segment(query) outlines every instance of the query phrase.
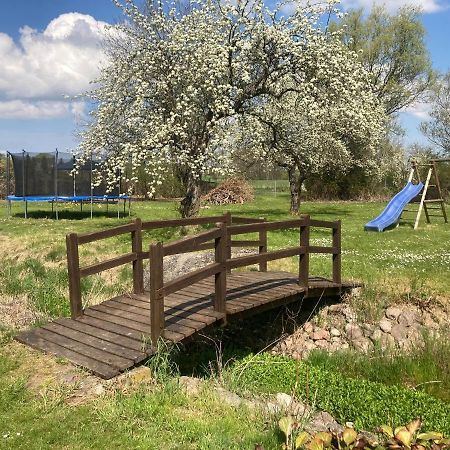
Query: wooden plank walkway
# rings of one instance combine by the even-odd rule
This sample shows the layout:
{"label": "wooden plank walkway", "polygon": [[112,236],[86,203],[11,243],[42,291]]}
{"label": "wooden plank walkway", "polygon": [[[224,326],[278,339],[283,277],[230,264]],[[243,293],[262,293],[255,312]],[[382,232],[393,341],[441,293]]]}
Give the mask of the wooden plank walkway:
{"label": "wooden plank walkway", "polygon": [[[151,332],[150,307],[150,293],[146,291],[142,294],[128,294],[115,297],[100,304],[86,308],[81,316],[71,319],[59,319],[40,327],[16,335],[17,340],[32,347],[66,359],[77,365],[82,366],[102,378],[109,379],[147,359],[153,352],[150,343]],[[298,283],[298,276],[284,272],[261,272],[247,271],[228,274],[226,295],[226,320],[237,319],[299,300],[305,297],[306,289]],[[165,297],[164,304],[165,325],[163,336],[166,340],[176,343],[184,341],[213,324],[222,324],[225,314],[214,310],[213,305],[215,283],[213,275]],[[323,278],[313,277],[309,279],[308,297],[314,297],[338,295],[341,291],[354,287],[351,283],[334,283]]]}

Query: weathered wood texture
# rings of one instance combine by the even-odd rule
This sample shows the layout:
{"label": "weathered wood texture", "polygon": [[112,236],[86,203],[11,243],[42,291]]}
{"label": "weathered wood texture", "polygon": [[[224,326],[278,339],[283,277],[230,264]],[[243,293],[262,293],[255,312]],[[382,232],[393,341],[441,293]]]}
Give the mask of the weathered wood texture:
{"label": "weathered wood texture", "polygon": [[[341,223],[312,220],[308,217],[268,223],[263,219],[233,218],[229,214],[204,218],[142,222],[138,219],[131,223],[103,231],[80,235],[70,233],[67,237],[67,256],[72,319],[60,319],[37,329],[18,334],[17,340],[31,346],[68,359],[104,378],[110,378],[144,360],[152,354],[161,337],[177,344],[216,322],[224,323],[235,318],[253,314],[307,297],[337,295],[354,285],[341,282]],[[80,285],[81,278],[124,264],[133,263],[133,293],[116,297],[83,310]],[[78,245],[128,233],[131,238],[131,252],[85,267],[80,267]],[[215,262],[164,283],[164,256],[206,249],[214,249]],[[142,235],[143,230],[190,224],[211,224],[215,228],[171,243],[156,242],[151,244],[148,252],[143,252]],[[282,249],[268,250],[268,231],[283,230],[296,227],[300,234],[298,245]],[[332,279],[309,277],[309,257],[311,253],[329,254],[332,259]],[[299,270],[297,275],[281,272],[267,272],[267,262],[293,256],[299,256]],[[332,235],[332,247],[310,246],[310,227],[328,227]],[[257,252],[251,255],[232,257],[231,246],[253,246]],[[143,274],[143,258],[150,258],[150,291],[144,291]],[[259,264],[259,272],[252,271],[231,273],[231,269],[248,266]],[[233,236],[257,232],[257,240],[234,240]]]}
{"label": "weathered wood texture", "polygon": [[[74,319],[59,319],[44,326],[20,333],[16,336],[17,340],[32,347],[69,360],[103,378],[109,379],[145,360],[153,354],[151,343],[153,334],[152,325],[152,306],[150,302],[150,292],[146,291],[142,294],[129,294],[118,296],[98,305],[86,308],[82,316]],[[305,296],[305,288],[298,284],[298,279],[295,275],[284,272],[238,272],[227,275],[224,306],[228,320],[237,319],[299,300]],[[164,305],[158,303],[156,311],[164,314],[164,328],[156,331],[167,340],[176,343],[183,341],[209,326],[222,323],[225,313],[214,311],[214,302],[218,291],[223,292],[223,282],[212,276],[165,297]],[[309,283],[309,296],[314,289],[315,296],[328,295],[335,295],[338,291],[333,281],[320,278],[310,278]],[[352,284],[347,283],[342,285],[344,289],[352,288]],[[223,259],[223,255],[219,255],[217,259]]]}

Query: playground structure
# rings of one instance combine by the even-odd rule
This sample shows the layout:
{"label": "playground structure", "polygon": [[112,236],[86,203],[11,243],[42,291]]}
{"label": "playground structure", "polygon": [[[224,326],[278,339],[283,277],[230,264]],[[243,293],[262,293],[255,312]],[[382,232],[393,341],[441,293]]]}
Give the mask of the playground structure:
{"label": "playground structure", "polygon": [[[82,234],[72,233],[66,236],[71,318],[59,319],[43,326],[19,333],[16,338],[19,342],[69,360],[104,378],[111,378],[145,360],[155,353],[159,338],[175,343],[184,342],[209,327],[226,323],[298,301],[340,295],[358,284],[341,281],[341,222],[314,220],[307,216],[286,221],[268,222],[263,219],[236,217],[226,214],[218,216],[142,222],[139,218],[127,224],[105,230]],[[126,264],[133,264],[133,291],[88,307],[82,303],[81,279]],[[80,267],[79,246],[123,235],[130,235],[130,252],[92,265]],[[214,253],[214,262],[170,280],[164,279],[164,257],[211,249]],[[151,243],[144,252],[143,238],[148,230],[189,225],[208,225],[213,227],[206,231],[176,241]],[[296,229],[298,233],[298,244],[278,250],[268,250],[268,232]],[[310,276],[310,258],[311,254],[327,254],[331,256],[332,278]],[[267,262],[293,256],[300,257],[296,273],[268,271]],[[331,246],[310,246],[310,229],[319,227],[331,231]],[[232,255],[232,247],[256,248],[256,253],[239,256]],[[144,286],[144,261],[149,261],[150,286]],[[232,270],[258,264],[259,270],[234,271]],[[234,238],[245,234],[245,240]],[[258,235],[251,240],[247,236]]]}
{"label": "playground structure", "polygon": [[[410,174],[406,186],[397,194],[393,197],[384,210],[379,216],[366,224],[364,228],[367,231],[383,231],[395,225],[398,225],[404,213],[406,212],[415,214],[414,231],[419,227],[420,219],[424,211],[427,223],[431,223],[430,217],[442,217],[445,223],[448,223],[447,215],[437,167],[437,163],[450,162],[450,159],[441,159],[439,160],[431,160],[429,163],[421,164],[412,160]],[[408,204],[417,204],[419,209],[405,209]],[[421,177],[421,169],[426,169],[426,173],[425,177]],[[436,211],[440,212],[440,214],[432,214]]]}
{"label": "playground structure", "polygon": [[[101,171],[101,161],[92,158],[75,171],[76,163],[75,157],[71,154],[57,151],[48,153],[32,153],[24,150],[17,153],[7,152],[6,170],[7,182],[7,199],[8,214],[11,215],[11,202],[24,202],[24,216],[28,219],[28,202],[35,202],[52,203],[52,212],[58,220],[59,212],[58,205],[64,203],[79,203],[82,212],[85,203],[90,204],[90,216],[93,217],[93,207],[94,203],[106,204],[107,212],[110,204],[117,203],[117,213],[120,218],[120,201],[123,201],[123,212],[125,216],[127,203],[129,214],[131,206],[131,198],[125,195],[120,195],[121,189],[120,183],[113,191],[108,191],[105,183],[94,186],[94,173]],[[11,165],[14,173],[15,192],[11,195]]]}

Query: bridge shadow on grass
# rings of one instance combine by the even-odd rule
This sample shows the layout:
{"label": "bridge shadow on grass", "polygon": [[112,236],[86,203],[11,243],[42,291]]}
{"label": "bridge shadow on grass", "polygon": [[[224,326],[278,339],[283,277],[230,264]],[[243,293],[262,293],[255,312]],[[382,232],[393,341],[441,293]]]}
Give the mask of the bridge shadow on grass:
{"label": "bridge shadow on grass", "polygon": [[232,321],[225,327],[215,327],[180,346],[173,352],[172,359],[179,368],[181,375],[204,377],[209,376],[218,370],[218,358],[221,357],[223,364],[243,358],[248,355],[263,351],[268,351],[277,343],[292,333],[315,315],[324,306],[340,302],[338,296],[320,299],[306,299],[241,320]]}

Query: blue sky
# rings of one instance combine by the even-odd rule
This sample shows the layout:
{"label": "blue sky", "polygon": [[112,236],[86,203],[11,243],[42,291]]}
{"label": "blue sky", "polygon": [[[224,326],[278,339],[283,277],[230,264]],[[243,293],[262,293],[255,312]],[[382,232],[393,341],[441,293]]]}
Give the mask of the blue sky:
{"label": "blue sky", "polygon": [[[57,147],[62,151],[76,146],[76,131],[85,116],[85,107],[81,101],[73,102],[66,100],[63,95],[73,96],[89,88],[89,80],[95,78],[102,60],[102,50],[99,44],[103,28],[109,23],[115,23],[121,20],[120,10],[109,0],[0,0],[0,150],[14,151],[24,148],[30,151],[50,151]],[[420,6],[426,10],[423,19],[427,32],[426,42],[435,68],[443,72],[450,70],[450,0],[389,0],[385,4],[392,11],[404,4]],[[426,142],[417,127],[426,115],[426,105],[418,105],[406,112],[401,113],[400,122],[406,130],[405,143]],[[343,8],[362,7],[369,10],[374,3],[384,3],[377,0],[342,0]]]}

